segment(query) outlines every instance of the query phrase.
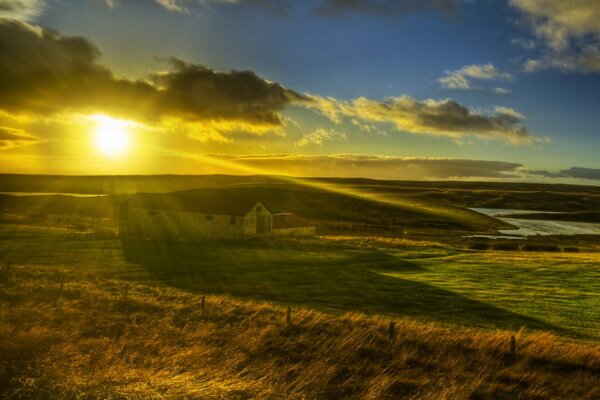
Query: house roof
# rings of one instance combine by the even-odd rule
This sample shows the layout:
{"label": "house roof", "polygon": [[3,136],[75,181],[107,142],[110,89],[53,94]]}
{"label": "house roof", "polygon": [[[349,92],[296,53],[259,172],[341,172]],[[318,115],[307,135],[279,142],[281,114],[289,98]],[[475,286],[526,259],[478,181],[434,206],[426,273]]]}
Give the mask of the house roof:
{"label": "house roof", "polygon": [[258,200],[224,195],[210,195],[163,193],[137,193],[121,204],[121,207],[128,208],[135,208],[189,212],[220,215],[244,216],[259,202]]}
{"label": "house roof", "polygon": [[273,214],[273,229],[297,228],[302,227],[309,227],[317,225],[295,214],[291,213],[283,213],[279,214]]}

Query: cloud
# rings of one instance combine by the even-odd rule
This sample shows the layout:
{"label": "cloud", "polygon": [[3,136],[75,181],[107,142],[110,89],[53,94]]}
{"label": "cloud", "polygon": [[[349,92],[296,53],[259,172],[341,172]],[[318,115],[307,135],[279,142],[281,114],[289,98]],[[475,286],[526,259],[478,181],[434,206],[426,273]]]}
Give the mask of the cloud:
{"label": "cloud", "polygon": [[21,129],[16,129],[4,126],[0,126],[0,149],[4,149],[11,148],[34,143],[38,141],[38,139],[34,137],[29,135]]}
{"label": "cloud", "polygon": [[9,18],[24,21],[30,21],[36,18],[44,11],[46,3],[45,0],[0,0],[0,18]]}
{"label": "cloud", "polygon": [[166,10],[174,12],[187,12],[187,7],[186,9],[183,5],[184,1],[170,0],[155,0],[157,4],[158,4],[165,8]]}
{"label": "cloud", "polygon": [[551,52],[547,53],[540,58],[527,59],[522,68],[527,72],[534,72],[540,70],[552,68],[561,70],[565,72],[577,71],[588,72],[600,72],[600,43],[596,44],[591,44],[575,52],[555,53]]}
{"label": "cloud", "polygon": [[340,141],[344,141],[347,137],[345,133],[341,132],[331,129],[327,130],[327,129],[320,128],[312,132],[304,135],[303,135],[301,139],[294,144],[301,147],[303,146],[314,145],[322,146],[326,142]]}
{"label": "cloud", "polygon": [[431,99],[419,100],[407,96],[403,96],[391,98],[386,101],[376,101],[361,97],[351,101],[342,101],[331,98],[312,96],[313,101],[305,106],[313,108],[333,121],[339,124],[345,118],[354,119],[367,122],[390,123],[399,131],[417,134],[425,134],[459,138],[471,135],[484,139],[494,139],[516,144],[521,143],[529,143],[536,140],[522,124],[524,118],[522,114],[508,108],[497,107],[492,113],[484,114],[473,111],[453,100],[435,100]]}
{"label": "cloud", "polygon": [[495,87],[490,89],[489,89],[492,94],[494,94],[506,96],[512,95],[512,91],[508,89],[501,87]]}
{"label": "cloud", "polygon": [[446,71],[443,77],[436,79],[442,88],[450,89],[478,91],[493,94],[506,95],[511,94],[511,91],[502,87],[488,88],[473,84],[472,80],[512,80],[512,75],[506,72],[502,72],[496,68],[493,64],[476,64],[464,66],[458,70],[450,71]]}
{"label": "cloud", "polygon": [[152,74],[151,79],[159,90],[159,108],[168,115],[181,117],[185,119],[227,120],[249,122],[256,125],[277,126],[282,126],[282,119],[279,113],[286,105],[296,102],[309,101],[305,97],[276,83],[269,82],[257,76],[253,71],[243,71],[219,72],[206,67],[187,63],[177,59],[171,59],[175,71]]}
{"label": "cloud", "polygon": [[526,50],[533,50],[537,48],[537,44],[535,40],[530,39],[518,38],[514,38],[509,42],[512,44],[520,47]]}
{"label": "cloud", "polygon": [[410,158],[363,155],[336,155],[316,156],[294,155],[242,156],[232,156],[214,155],[210,157],[222,158],[234,164],[276,173],[298,176],[306,176],[367,177],[377,179],[405,179],[409,180],[432,179],[458,179],[481,178],[497,179],[518,178],[518,170],[522,164],[494,161],[488,161],[438,158]]}
{"label": "cloud", "polygon": [[99,63],[101,54],[97,47],[85,38],[62,36],[54,31],[11,20],[0,20],[0,110],[13,114],[38,115],[51,115],[59,113],[79,113],[84,114],[105,113],[118,117],[153,122],[165,119],[178,119],[190,122],[210,121],[214,123],[229,124],[237,128],[264,129],[283,126],[283,120],[280,113],[287,104],[309,100],[305,97],[276,83],[266,81],[250,71],[221,72],[203,66],[186,63],[177,59],[170,59],[171,70],[151,74],[147,80],[131,80],[118,78],[106,67]]}
{"label": "cloud", "polygon": [[535,38],[545,46],[545,50],[540,58],[528,60],[524,66],[526,71],[532,71],[544,68],[556,68],[566,71],[600,71],[600,2],[593,0],[574,0],[570,1],[558,0],[510,0],[510,4],[522,13]]}
{"label": "cloud", "polygon": [[571,178],[593,180],[600,180],[600,169],[587,168],[577,167],[572,167],[570,168],[561,170],[557,172],[553,172],[544,170],[525,170],[524,172],[530,175],[535,175],[544,177],[549,178]]}
{"label": "cloud", "polygon": [[562,173],[570,177],[575,178],[595,180],[600,180],[600,169],[585,168],[577,167],[572,167],[566,170],[561,170],[561,174]]}
{"label": "cloud", "polygon": [[368,15],[378,17],[402,17],[410,13],[430,11],[435,11],[444,14],[454,14],[458,8],[457,0],[324,0],[315,10],[316,13],[325,16],[335,18],[344,18],[354,14]]}

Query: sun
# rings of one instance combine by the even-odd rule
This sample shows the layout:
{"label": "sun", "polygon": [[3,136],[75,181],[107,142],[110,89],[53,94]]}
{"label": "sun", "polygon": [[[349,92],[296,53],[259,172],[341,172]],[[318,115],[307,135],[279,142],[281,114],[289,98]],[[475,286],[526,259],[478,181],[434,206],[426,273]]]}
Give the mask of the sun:
{"label": "sun", "polygon": [[131,122],[120,120],[105,116],[94,116],[92,119],[97,123],[96,127],[94,130],[94,134],[95,144],[98,150],[105,155],[110,156],[116,156],[125,154],[129,147],[129,138],[130,134],[129,129]]}

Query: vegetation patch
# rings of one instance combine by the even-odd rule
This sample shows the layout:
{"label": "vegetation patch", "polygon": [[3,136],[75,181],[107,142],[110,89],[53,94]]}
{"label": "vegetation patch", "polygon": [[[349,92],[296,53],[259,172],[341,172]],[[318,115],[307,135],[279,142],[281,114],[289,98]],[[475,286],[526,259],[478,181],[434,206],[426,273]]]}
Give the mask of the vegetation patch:
{"label": "vegetation patch", "polygon": [[[222,399],[285,399],[362,398],[395,399],[402,397],[425,399],[534,398],[593,399],[600,384],[600,354],[597,347],[565,342],[551,334],[447,328],[406,319],[395,320],[394,336],[390,337],[388,319],[352,314],[334,316],[293,306],[288,323],[285,307],[262,302],[242,301],[226,296],[203,296],[178,289],[131,283],[99,277],[93,280],[75,268],[65,270],[62,280],[52,267],[19,264],[14,270],[16,281],[5,289],[13,294],[13,300],[0,302],[0,397],[18,399],[45,398],[62,399],[79,398],[146,399],[182,398]],[[510,336],[516,336],[516,359],[510,358]]]}

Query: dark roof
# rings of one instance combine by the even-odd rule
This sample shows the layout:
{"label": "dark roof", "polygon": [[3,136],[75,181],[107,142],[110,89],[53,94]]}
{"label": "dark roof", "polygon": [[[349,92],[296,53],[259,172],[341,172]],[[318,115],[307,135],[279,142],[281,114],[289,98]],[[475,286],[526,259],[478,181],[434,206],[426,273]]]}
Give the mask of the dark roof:
{"label": "dark roof", "polygon": [[316,226],[317,225],[297,215],[292,213],[283,213],[279,214],[273,214],[273,229],[295,228],[304,227]]}
{"label": "dark roof", "polygon": [[172,193],[162,194],[137,193],[121,204],[121,207],[130,208],[138,208],[160,210],[180,211],[191,212],[206,214],[244,216],[258,203],[258,200],[224,195],[197,195],[175,194]]}

